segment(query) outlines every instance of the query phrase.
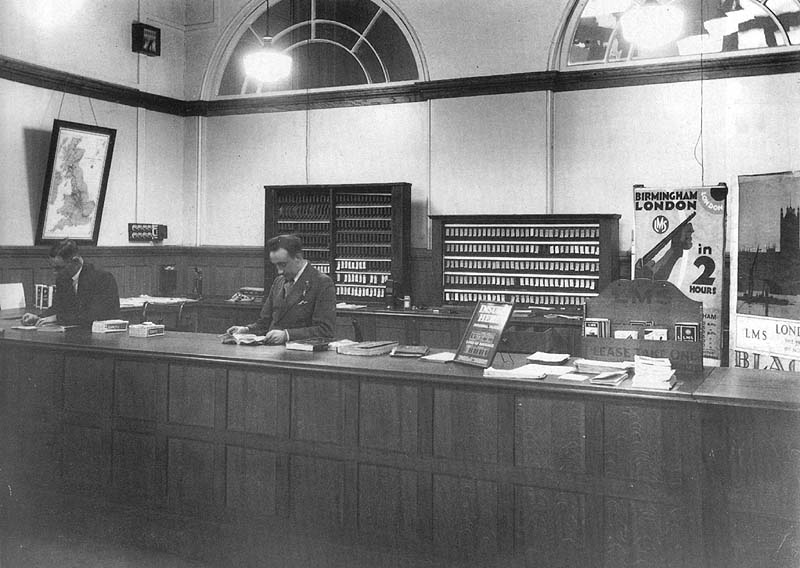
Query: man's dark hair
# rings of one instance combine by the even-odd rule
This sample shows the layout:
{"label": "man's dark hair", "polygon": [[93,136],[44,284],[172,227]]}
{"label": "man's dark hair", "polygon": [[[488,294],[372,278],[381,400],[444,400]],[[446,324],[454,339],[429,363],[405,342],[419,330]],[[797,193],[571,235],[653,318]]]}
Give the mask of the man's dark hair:
{"label": "man's dark hair", "polygon": [[295,258],[302,255],[302,249],[303,247],[301,239],[297,236],[292,234],[283,234],[270,238],[267,242],[267,246],[268,252],[273,252],[281,248],[286,250],[291,257]]}
{"label": "man's dark hair", "polygon": [[52,245],[49,252],[49,258],[60,258],[66,261],[68,261],[79,255],[78,254],[78,245],[73,239],[66,238]]}

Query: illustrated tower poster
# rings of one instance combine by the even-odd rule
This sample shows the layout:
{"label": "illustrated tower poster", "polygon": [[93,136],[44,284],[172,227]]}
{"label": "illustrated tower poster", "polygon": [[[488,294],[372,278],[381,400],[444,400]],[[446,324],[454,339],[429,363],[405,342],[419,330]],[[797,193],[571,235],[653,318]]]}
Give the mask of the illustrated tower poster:
{"label": "illustrated tower poster", "polygon": [[791,171],[769,174],[740,176],[738,180],[738,231],[733,232],[732,250],[737,252],[731,255],[732,274],[731,309],[732,350],[729,363],[732,367],[793,371],[800,371],[800,172]]}

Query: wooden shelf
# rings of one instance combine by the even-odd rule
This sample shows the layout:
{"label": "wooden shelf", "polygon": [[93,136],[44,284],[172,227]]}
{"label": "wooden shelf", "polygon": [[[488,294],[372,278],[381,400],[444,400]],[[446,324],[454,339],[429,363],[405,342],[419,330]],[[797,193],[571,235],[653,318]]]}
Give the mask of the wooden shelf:
{"label": "wooden shelf", "polygon": [[[307,259],[332,277],[337,287],[337,298],[343,301],[389,305],[393,301],[384,297],[386,282],[392,280],[395,297],[410,293],[410,184],[406,183],[381,184],[265,186],[265,241],[277,234],[290,232],[298,235],[304,242]],[[276,274],[268,258],[268,253],[265,247],[265,289],[270,286]]]}
{"label": "wooden shelf", "polygon": [[463,215],[459,216],[433,216],[433,258],[437,289],[436,294],[444,304],[472,304],[479,300],[498,301],[537,306],[581,306],[587,298],[595,297],[608,283],[619,278],[619,242],[618,231],[619,215]]}

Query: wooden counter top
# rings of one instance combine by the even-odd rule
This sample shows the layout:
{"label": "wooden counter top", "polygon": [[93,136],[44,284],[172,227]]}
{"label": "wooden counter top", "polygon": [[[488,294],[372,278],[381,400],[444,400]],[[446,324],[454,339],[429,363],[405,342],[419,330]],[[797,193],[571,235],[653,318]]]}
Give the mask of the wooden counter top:
{"label": "wooden counter top", "polygon": [[700,403],[775,409],[800,410],[800,375],[793,372],[731,368],[716,368],[694,392],[694,398]]}
{"label": "wooden counter top", "polygon": [[[596,396],[607,396],[675,402],[692,400],[692,393],[703,378],[683,377],[676,388],[668,392],[626,388],[624,383],[620,386],[612,387],[560,380],[554,375],[541,380],[518,380],[495,378],[483,378],[483,369],[456,363],[432,363],[416,359],[394,358],[387,355],[370,357],[347,356],[331,352],[309,352],[288,350],[281,346],[253,346],[222,344],[219,335],[170,331],[164,336],[149,338],[134,338],[122,333],[93,334],[87,330],[70,330],[64,333],[28,331],[7,329],[0,341],[31,345],[35,344],[73,351],[90,351],[144,355],[209,363],[260,365],[289,370],[311,370],[340,375],[367,374],[376,377],[450,384],[482,386],[492,385],[502,389],[546,391]],[[496,368],[516,368],[526,363],[525,354],[503,353],[497,355],[493,363]]]}

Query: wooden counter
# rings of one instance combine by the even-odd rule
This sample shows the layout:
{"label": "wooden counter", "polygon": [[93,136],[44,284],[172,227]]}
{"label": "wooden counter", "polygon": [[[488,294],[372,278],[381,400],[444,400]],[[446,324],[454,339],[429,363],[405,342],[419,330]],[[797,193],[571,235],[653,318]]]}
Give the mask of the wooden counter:
{"label": "wooden counter", "polygon": [[[771,476],[769,497],[748,492],[747,479],[720,476],[727,458],[762,472],[777,461],[769,448],[755,449],[762,465],[741,460],[729,443],[739,438],[718,432],[731,409],[703,389],[703,377],[685,377],[678,392],[660,393],[568,383],[551,378],[533,383],[483,378],[481,369],[385,357],[367,358],[289,351],[281,347],[224,346],[216,335],[172,332],[161,338],[137,339],[120,334],[22,332],[8,329],[0,340],[4,463],[10,463],[12,483],[39,493],[68,495],[97,507],[126,511],[127,527],[139,534],[158,534],[156,519],[173,518],[202,521],[204,527],[244,527],[270,534],[365,546],[402,555],[417,554],[471,566],[744,566],[737,560],[763,560],[760,565],[787,565],[797,547],[797,525],[790,516],[800,503],[796,475]],[[257,566],[259,539],[242,544],[238,530],[218,530],[212,538],[192,539],[192,555],[210,559],[247,548]],[[770,447],[789,451],[779,462],[797,461],[797,412],[783,410]],[[764,437],[775,411],[747,408]],[[743,526],[720,518],[720,512],[757,511]],[[158,546],[186,554],[187,537],[164,538]],[[504,354],[494,360],[497,366],[521,364],[520,356]],[[782,539],[776,555],[767,550],[779,535]],[[779,511],[768,510],[777,495],[783,500]],[[710,374],[723,382],[724,370]],[[711,450],[724,461],[707,459]]]}

